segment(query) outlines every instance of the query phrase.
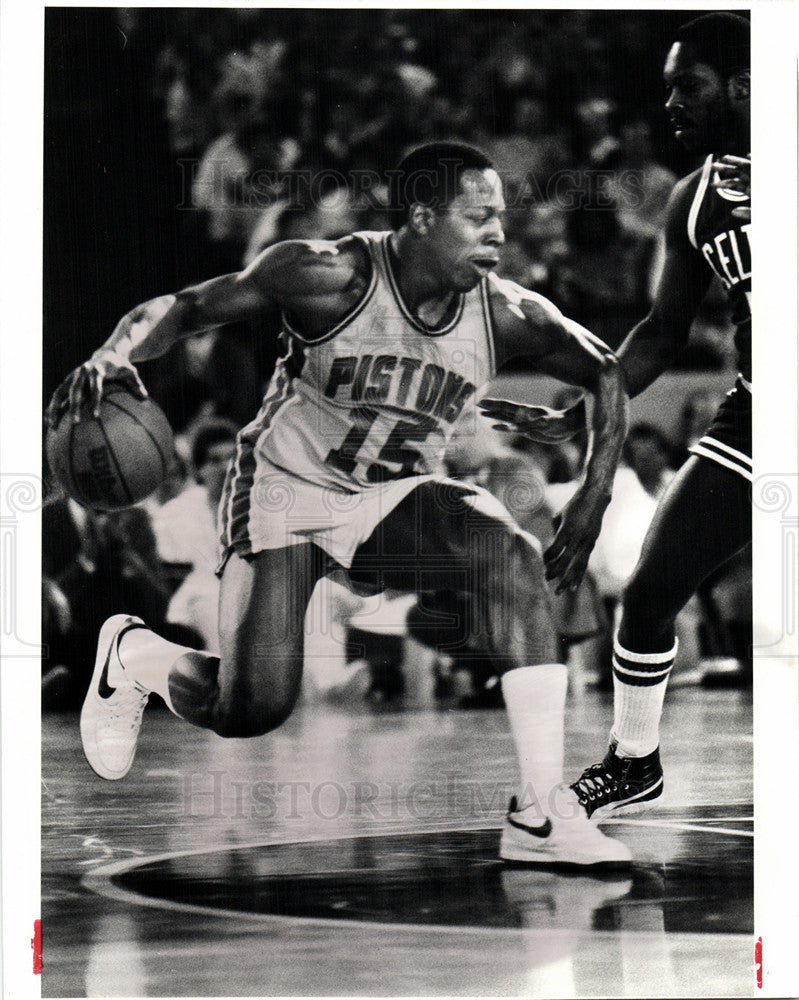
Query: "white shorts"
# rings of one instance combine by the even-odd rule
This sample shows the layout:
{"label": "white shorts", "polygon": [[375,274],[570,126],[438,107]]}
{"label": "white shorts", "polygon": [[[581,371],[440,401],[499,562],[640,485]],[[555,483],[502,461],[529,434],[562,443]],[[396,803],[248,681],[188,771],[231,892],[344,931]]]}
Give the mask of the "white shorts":
{"label": "white shorts", "polygon": [[[469,506],[521,533],[510,514],[495,497],[479,486],[467,485],[433,474],[411,476],[346,493],[335,486],[322,486],[297,477],[259,456],[256,473],[247,481],[246,476],[237,488],[224,490],[219,512],[220,528],[220,562],[216,572],[220,575],[232,551],[245,558],[264,550],[277,549],[312,541],[331,557],[337,565],[349,570],[358,547],[368,540],[378,525],[415,489],[427,482],[450,482],[469,495]],[[540,551],[537,540],[530,538],[531,543]]]}

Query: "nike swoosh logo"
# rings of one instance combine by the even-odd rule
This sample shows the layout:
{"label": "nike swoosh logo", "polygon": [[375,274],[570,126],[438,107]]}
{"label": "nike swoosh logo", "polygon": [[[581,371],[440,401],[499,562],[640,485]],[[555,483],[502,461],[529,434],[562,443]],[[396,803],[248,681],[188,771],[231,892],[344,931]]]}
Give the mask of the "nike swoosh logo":
{"label": "nike swoosh logo", "polygon": [[111,653],[118,638],[115,636],[110,645],[99,680],[98,687],[98,693],[99,697],[106,699],[110,697],[116,689],[109,686],[108,681],[108,671]]}
{"label": "nike swoosh logo", "polygon": [[101,698],[107,699],[117,690],[108,684],[108,671],[111,654],[115,647],[117,648],[120,641],[124,634],[133,629],[145,627],[137,622],[131,622],[123,627],[116,635],[110,644],[107,656],[98,683],[98,694]]}
{"label": "nike swoosh logo", "polygon": [[510,825],[534,836],[543,839],[547,838],[552,833],[552,825],[550,819],[547,817],[543,825],[539,827],[532,827],[517,821],[508,814],[507,819]]}

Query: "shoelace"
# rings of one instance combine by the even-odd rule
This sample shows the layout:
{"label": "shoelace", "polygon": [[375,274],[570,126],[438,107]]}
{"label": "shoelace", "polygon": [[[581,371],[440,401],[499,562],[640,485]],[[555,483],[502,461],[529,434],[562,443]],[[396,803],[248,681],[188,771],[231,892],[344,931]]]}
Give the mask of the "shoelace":
{"label": "shoelace", "polygon": [[114,727],[120,722],[133,729],[138,728],[150,694],[134,684],[117,689],[109,702],[109,724]]}
{"label": "shoelace", "polygon": [[588,769],[590,773],[586,773],[576,782],[574,787],[578,788],[581,795],[585,795],[590,801],[609,797],[615,792],[619,782],[617,777],[604,768],[602,764],[597,764]]}

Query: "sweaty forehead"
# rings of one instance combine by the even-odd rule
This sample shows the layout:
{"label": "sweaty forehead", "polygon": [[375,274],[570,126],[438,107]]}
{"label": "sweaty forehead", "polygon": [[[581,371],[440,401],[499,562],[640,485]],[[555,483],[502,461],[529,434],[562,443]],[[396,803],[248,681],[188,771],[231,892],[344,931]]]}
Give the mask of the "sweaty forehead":
{"label": "sweaty forehead", "polygon": [[487,206],[501,211],[505,208],[501,179],[495,170],[491,169],[479,170],[466,170],[461,176],[460,191],[456,201],[460,204],[468,206]]}
{"label": "sweaty forehead", "polygon": [[696,49],[682,42],[676,42],[669,51],[666,58],[663,74],[664,78],[667,82],[672,81],[681,76],[689,76],[710,81],[719,81],[719,74],[712,66],[703,61]]}

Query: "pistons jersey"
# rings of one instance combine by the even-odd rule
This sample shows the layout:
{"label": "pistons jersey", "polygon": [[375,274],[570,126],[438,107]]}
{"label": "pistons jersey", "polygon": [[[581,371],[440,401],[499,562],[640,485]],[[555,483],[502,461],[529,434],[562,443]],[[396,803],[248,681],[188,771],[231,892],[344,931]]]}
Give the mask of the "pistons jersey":
{"label": "pistons jersey", "polygon": [[457,296],[441,325],[432,329],[410,313],[400,295],[390,256],[389,233],[354,233],[365,246],[371,259],[371,281],[360,303],[330,331],[316,339],[307,339],[284,318],[281,336],[284,348],[257,418],[240,433],[240,449],[249,449],[281,468],[311,483],[352,490],[418,474],[443,472],[443,454],[458,418],[479,389],[496,372],[485,279],[469,292]]}
{"label": "pistons jersey", "polygon": [[703,256],[726,290],[731,308],[731,317],[736,327],[735,340],[741,374],[751,383],[751,274],[750,223],[736,218],[731,214],[735,208],[749,202],[749,197],[731,189],[715,188],[712,183],[713,157],[709,155],[698,174],[698,183],[688,217],[688,235],[692,244]]}

